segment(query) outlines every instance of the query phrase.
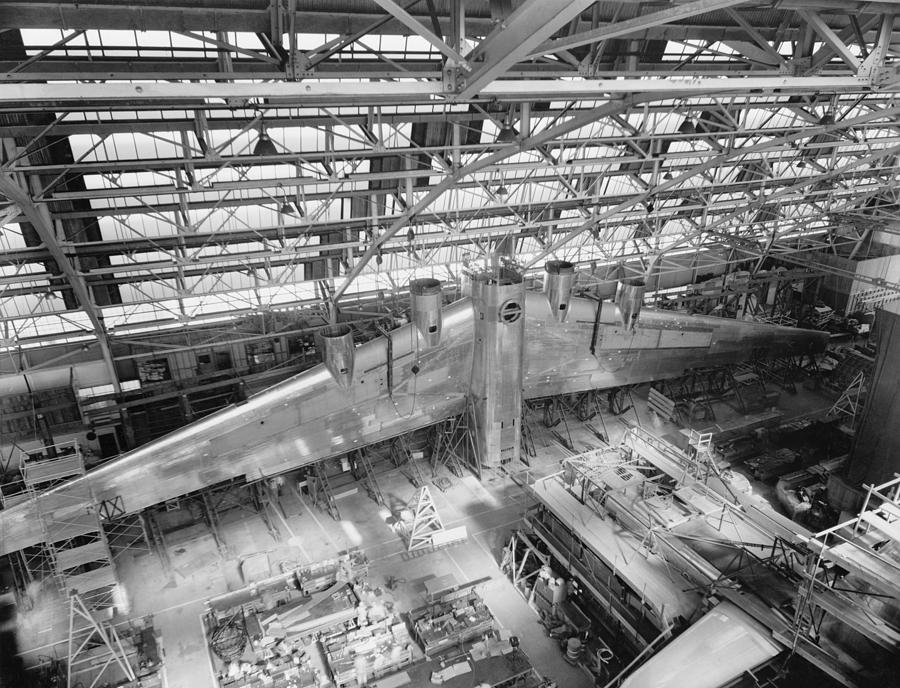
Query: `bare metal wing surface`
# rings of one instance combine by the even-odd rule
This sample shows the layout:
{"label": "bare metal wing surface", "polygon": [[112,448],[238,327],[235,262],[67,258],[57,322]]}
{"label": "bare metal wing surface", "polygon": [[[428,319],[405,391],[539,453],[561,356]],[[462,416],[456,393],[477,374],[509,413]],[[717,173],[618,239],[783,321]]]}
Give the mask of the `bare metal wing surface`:
{"label": "bare metal wing surface", "polygon": [[[391,347],[383,336],[354,349],[352,370],[341,383],[323,363],[249,398],[244,404],[232,406],[134,450],[80,477],[97,501],[120,499],[127,512],[136,512],[153,505],[243,475],[249,481],[281,473],[434,423],[464,411],[472,385],[474,315],[471,299],[463,299],[443,308],[440,338],[435,345],[411,323],[390,332]],[[639,383],[679,375],[693,368],[729,364],[755,356],[781,356],[823,349],[827,334],[771,325],[643,309],[636,328],[623,327],[617,305],[590,300],[572,298],[566,318],[560,323],[544,294],[529,292],[525,298],[523,397],[530,398]],[[43,541],[35,499],[0,510],[0,555]],[[53,489],[36,497],[43,514],[64,506]]]}
{"label": "bare metal wing surface", "polygon": [[772,639],[771,632],[733,604],[726,601],[713,608],[665,647],[627,677],[621,684],[621,688],[719,688],[730,684],[745,673],[781,654],[782,647]]}

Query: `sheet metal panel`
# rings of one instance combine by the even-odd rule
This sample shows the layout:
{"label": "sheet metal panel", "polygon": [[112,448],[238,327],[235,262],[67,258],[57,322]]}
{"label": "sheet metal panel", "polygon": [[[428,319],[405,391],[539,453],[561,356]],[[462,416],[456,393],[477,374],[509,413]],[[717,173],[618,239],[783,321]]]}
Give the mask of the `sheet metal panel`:
{"label": "sheet metal panel", "polygon": [[478,273],[473,276],[474,350],[471,374],[471,393],[474,411],[475,445],[482,467],[495,467],[510,461],[518,461],[520,454],[520,430],[522,397],[523,341],[525,329],[525,293],[522,275],[503,268],[495,272]]}
{"label": "sheet metal panel", "polygon": [[750,670],[776,657],[784,649],[773,640],[769,631],[732,603],[727,601],[720,603],[632,673],[621,683],[621,688],[721,688]]}
{"label": "sheet metal panel", "polygon": [[[464,410],[473,367],[473,312],[471,299],[463,299],[443,309],[441,342],[436,348],[425,350],[412,323],[392,331],[394,393],[386,389],[387,343],[382,337],[354,349],[354,370],[349,390],[343,390],[321,364],[254,396],[241,405],[231,406],[115,459],[74,481],[99,500],[121,497],[130,513],[239,475],[253,479],[282,472],[437,422]],[[595,357],[589,349],[598,302],[571,298],[566,322],[557,322],[541,293],[525,294],[522,390],[525,398],[605,388],[682,375],[688,369],[742,361],[761,348],[780,355],[824,348],[827,334],[777,326],[643,309],[630,345],[613,347],[622,331],[615,304],[602,304],[599,348]],[[43,534],[32,500],[0,510],[0,555],[43,541]],[[40,496],[43,511],[71,508],[72,483],[63,495],[53,491]],[[697,341],[698,346],[684,346],[680,332]]]}

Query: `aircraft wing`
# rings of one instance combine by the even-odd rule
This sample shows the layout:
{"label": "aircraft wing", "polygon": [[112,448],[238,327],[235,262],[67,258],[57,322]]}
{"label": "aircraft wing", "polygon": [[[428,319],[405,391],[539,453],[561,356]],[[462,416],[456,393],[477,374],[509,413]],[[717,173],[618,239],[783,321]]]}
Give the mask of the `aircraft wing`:
{"label": "aircraft wing", "polygon": [[739,363],[756,357],[763,358],[822,352],[829,336],[822,332],[710,316],[688,315],[671,311],[642,309],[637,327],[632,332],[620,324],[618,310],[614,303],[604,302],[597,321],[597,301],[571,298],[567,320],[561,324],[554,320],[546,299],[540,294],[528,292],[526,300],[526,326],[524,392],[526,399],[597,389],[602,389],[681,376],[691,370]]}
{"label": "aircraft wing", "polygon": [[[249,481],[277,474],[434,423],[464,411],[472,352],[472,310],[468,301],[462,301],[445,308],[441,346],[430,350],[421,349],[415,328],[409,324],[392,331],[392,389],[388,389],[386,338],[381,337],[356,347],[353,382],[348,390],[341,389],[322,363],[255,395],[242,404],[231,406],[127,453],[73,481],[89,488],[96,502],[121,498],[126,512],[136,512],[158,503],[243,475]],[[33,501],[26,500],[0,512],[0,555],[18,550],[42,541],[41,523]],[[70,501],[52,490],[38,497],[42,513],[69,507]]]}
{"label": "aircraft wing", "polygon": [[[231,406],[121,456],[75,480],[99,501],[119,499],[129,513],[244,475],[248,482],[283,472],[432,424],[465,410],[472,368],[473,310],[467,298],[444,308],[440,344],[427,350],[412,323],[391,331],[391,376],[388,380],[388,340],[383,336],[355,348],[352,380],[345,391],[321,364],[249,398],[245,403]],[[624,385],[680,375],[691,368],[708,367],[747,359],[754,353],[780,355],[824,347],[825,334],[789,328],[645,309],[634,332],[619,325],[616,305],[605,302],[597,319],[597,301],[572,298],[568,320],[561,324],[553,318],[544,295],[527,293],[525,307],[524,396],[530,398]],[[35,502],[28,500],[0,511],[0,555],[40,542],[43,537]],[[37,497],[44,514],[66,503],[56,490]]]}
{"label": "aircraft wing", "polygon": [[694,688],[719,688],[728,685],[748,671],[776,657],[783,649],[773,638],[768,630],[732,603],[726,601],[720,603],[622,681],[621,688],[681,688],[687,686]]}

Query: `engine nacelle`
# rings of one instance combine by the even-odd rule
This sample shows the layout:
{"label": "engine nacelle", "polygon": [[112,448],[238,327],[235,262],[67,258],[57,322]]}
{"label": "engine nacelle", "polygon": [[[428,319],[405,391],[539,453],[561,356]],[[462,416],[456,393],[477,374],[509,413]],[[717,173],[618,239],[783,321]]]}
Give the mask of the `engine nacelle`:
{"label": "engine nacelle", "polygon": [[440,280],[429,278],[412,280],[410,284],[411,304],[411,319],[423,341],[426,348],[434,348],[440,344],[442,324],[442,286]]}
{"label": "engine nacelle", "polygon": [[351,326],[344,324],[337,324],[324,327],[319,333],[319,339],[323,363],[339,386],[348,391],[352,384],[354,364],[354,346]]}
{"label": "engine nacelle", "polygon": [[622,279],[619,284],[616,302],[618,309],[622,326],[633,331],[641,310],[645,286],[645,282],[640,279]]}
{"label": "engine nacelle", "polygon": [[543,292],[547,297],[552,314],[558,322],[564,322],[567,316],[571,291],[575,275],[575,268],[573,264],[567,261],[557,261],[548,261],[545,265],[546,274],[544,279]]}

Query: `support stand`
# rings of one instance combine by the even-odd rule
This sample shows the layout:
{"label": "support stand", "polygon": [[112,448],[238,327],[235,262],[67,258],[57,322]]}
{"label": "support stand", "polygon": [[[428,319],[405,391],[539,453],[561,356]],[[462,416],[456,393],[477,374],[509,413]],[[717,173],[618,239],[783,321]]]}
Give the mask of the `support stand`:
{"label": "support stand", "polygon": [[309,494],[314,506],[327,513],[336,521],[341,519],[340,513],[332,492],[330,486],[328,479],[320,461],[311,465],[311,470],[307,477]]}
{"label": "support stand", "polygon": [[423,486],[419,491],[416,501],[412,526],[410,530],[407,548],[408,552],[432,548],[434,544],[433,537],[435,533],[443,531],[444,527],[438,513],[428,486]]}
{"label": "support stand", "polygon": [[[136,677],[114,626],[105,622],[98,622],[79,595],[73,592],[70,596],[67,673],[67,688],[78,686],[85,688],[93,688],[98,685],[111,685],[110,680],[117,679],[116,684],[124,678],[129,681],[135,681]],[[90,672],[90,682],[78,675]],[[122,675],[115,677],[107,676],[114,671]],[[108,681],[99,682],[106,677]]]}

